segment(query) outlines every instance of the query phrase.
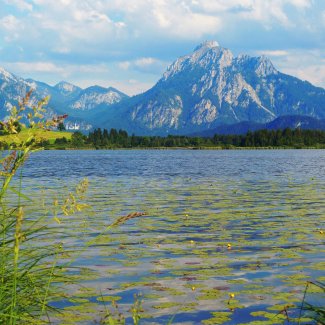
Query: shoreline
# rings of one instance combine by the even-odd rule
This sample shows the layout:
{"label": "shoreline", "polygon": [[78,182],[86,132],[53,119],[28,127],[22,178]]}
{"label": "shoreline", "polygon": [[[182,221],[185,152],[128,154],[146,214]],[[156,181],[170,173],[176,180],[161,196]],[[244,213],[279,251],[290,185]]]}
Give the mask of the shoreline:
{"label": "shoreline", "polygon": [[44,147],[43,150],[60,150],[64,151],[64,150],[68,151],[83,150],[95,150],[93,151],[100,150],[167,150],[165,151],[172,150],[214,150],[218,151],[229,150],[267,150],[324,150],[325,148],[317,147],[303,147],[299,148],[295,147],[233,147],[229,148],[217,147],[134,147],[130,148],[126,147],[106,148],[88,148],[84,147],[76,148],[48,148]]}

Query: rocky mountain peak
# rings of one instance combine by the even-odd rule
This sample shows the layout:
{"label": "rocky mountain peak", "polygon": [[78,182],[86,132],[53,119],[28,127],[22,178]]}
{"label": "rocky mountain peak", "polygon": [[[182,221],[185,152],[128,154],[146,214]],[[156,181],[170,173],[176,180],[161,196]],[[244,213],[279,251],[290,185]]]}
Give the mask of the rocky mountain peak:
{"label": "rocky mountain peak", "polygon": [[206,41],[197,46],[193,52],[178,59],[168,67],[167,71],[165,72],[161,81],[165,81],[170,78],[181,72],[193,70],[196,67],[200,67],[205,69],[212,68],[214,66],[218,66],[221,68],[231,65],[233,59],[233,55],[231,51],[225,48],[220,47],[219,43],[215,41]]}
{"label": "rocky mountain peak", "polygon": [[64,94],[69,94],[78,90],[82,90],[80,88],[70,83],[65,81],[62,81],[60,82],[53,87],[57,89]]}
{"label": "rocky mountain peak", "polygon": [[200,50],[205,49],[207,50],[213,48],[219,47],[219,43],[216,41],[213,40],[209,41],[205,41],[198,45],[194,50],[194,52]]}
{"label": "rocky mountain peak", "polygon": [[254,57],[247,55],[234,56],[230,50],[222,47],[217,42],[209,41],[198,45],[193,52],[179,58],[171,64],[159,82],[151,89],[137,97],[127,108],[130,115],[130,123],[139,125],[141,129],[164,133],[169,132],[186,133],[195,130],[212,128],[224,124],[232,124],[241,122],[266,123],[282,115],[307,115],[320,118],[325,117],[324,105],[325,101],[325,90],[317,90],[311,85],[306,84],[292,77],[283,74],[276,70],[271,61],[265,56]]}
{"label": "rocky mountain peak", "polygon": [[78,99],[70,105],[71,108],[77,110],[90,110],[100,105],[111,105],[116,103],[120,101],[127,96],[126,95],[111,87],[109,88],[105,88],[101,86],[95,85],[96,86],[91,86],[81,91]]}
{"label": "rocky mountain peak", "polygon": [[257,58],[257,64],[255,72],[260,77],[265,77],[269,75],[275,74],[279,73],[278,72],[273,65],[270,59],[263,55]]}
{"label": "rocky mountain peak", "polygon": [[251,57],[247,55],[239,55],[236,59],[236,61],[237,65],[245,69],[248,68],[254,70],[258,77],[266,77],[270,75],[274,75],[279,73],[274,66],[270,59],[264,55],[257,57]]}
{"label": "rocky mountain peak", "polygon": [[12,74],[6,70],[4,68],[0,67],[0,78],[7,81],[12,80],[17,80],[19,79]]}

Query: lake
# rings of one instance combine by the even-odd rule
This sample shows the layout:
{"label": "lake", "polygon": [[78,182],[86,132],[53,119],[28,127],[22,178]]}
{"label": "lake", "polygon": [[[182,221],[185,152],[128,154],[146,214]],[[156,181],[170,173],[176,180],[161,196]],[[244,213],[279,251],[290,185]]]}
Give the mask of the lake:
{"label": "lake", "polygon": [[[23,170],[23,185],[26,193],[37,198],[39,206],[43,208],[51,205],[54,198],[60,200],[86,176],[90,182],[85,202],[91,207],[71,217],[58,215],[67,234],[60,239],[65,247],[81,248],[91,240],[91,246],[75,255],[73,265],[81,268],[77,273],[79,284],[67,286],[67,297],[52,303],[63,310],[60,323],[92,324],[102,319],[106,307],[114,313],[123,312],[128,324],[132,324],[130,309],[137,294],[143,310],[141,324],[241,324],[257,321],[265,321],[258,324],[283,324],[286,320],[285,310],[290,318],[297,318],[300,311],[296,307],[302,300],[307,280],[325,282],[325,249],[323,232],[325,227],[325,150],[116,150],[112,151],[42,151],[32,155]],[[146,216],[134,218],[105,232],[105,228],[118,218],[133,212],[146,212]],[[324,295],[311,285],[306,297],[309,303],[325,306]],[[35,212],[35,201],[29,209]],[[110,306],[116,300],[117,306]]]}

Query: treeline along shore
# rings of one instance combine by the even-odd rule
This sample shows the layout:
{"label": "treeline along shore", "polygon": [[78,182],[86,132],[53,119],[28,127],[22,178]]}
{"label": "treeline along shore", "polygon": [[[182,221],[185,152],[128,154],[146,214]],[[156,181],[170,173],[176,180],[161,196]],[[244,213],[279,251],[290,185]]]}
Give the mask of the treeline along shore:
{"label": "treeline along shore", "polygon": [[[48,149],[102,149],[135,148],[170,148],[219,149],[252,148],[316,148],[321,149],[325,148],[325,131],[317,130],[287,129],[281,130],[261,130],[250,132],[250,131],[243,135],[220,135],[216,134],[212,137],[185,136],[177,135],[169,135],[165,137],[159,136],[145,136],[129,135],[125,130],[117,130],[113,128],[109,130],[98,128],[86,135],[78,131],[73,133],[63,132],[56,132],[55,138],[47,139],[39,137],[39,146]],[[10,147],[19,147],[19,142],[11,142],[0,136],[0,149],[7,149]]]}

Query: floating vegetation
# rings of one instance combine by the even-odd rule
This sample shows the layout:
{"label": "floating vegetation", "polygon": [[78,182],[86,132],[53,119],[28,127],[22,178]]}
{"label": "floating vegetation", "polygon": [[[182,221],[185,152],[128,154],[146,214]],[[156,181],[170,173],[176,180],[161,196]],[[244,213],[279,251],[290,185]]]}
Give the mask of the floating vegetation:
{"label": "floating vegetation", "polygon": [[[78,283],[65,288],[65,296],[53,302],[53,306],[61,310],[63,314],[53,315],[53,319],[69,324],[75,323],[86,324],[92,321],[107,323],[116,316],[106,310],[118,304],[118,312],[126,316],[126,323],[132,323],[132,307],[134,303],[134,294],[142,293],[140,323],[167,323],[172,317],[176,323],[229,324],[241,322],[245,324],[276,324],[299,319],[299,307],[303,299],[307,281],[323,281],[325,246],[321,226],[324,221],[325,209],[325,184],[321,180],[299,179],[295,181],[286,174],[272,180],[258,177],[245,179],[233,177],[226,178],[215,174],[210,177],[184,177],[179,175],[151,177],[148,173],[140,176],[135,173],[128,177],[122,175],[110,178],[105,174],[91,177],[86,203],[91,210],[70,217],[67,223],[63,213],[57,216],[61,223],[53,222],[53,229],[62,231],[61,242],[74,260],[69,271]],[[322,289],[310,287],[305,303],[324,302]],[[58,197],[63,190],[61,182],[51,179],[51,187]],[[300,314],[301,324],[307,324],[310,315]],[[30,179],[31,193],[39,193]],[[107,226],[111,230],[102,236],[98,236]],[[146,217],[131,211],[146,211]],[[48,206],[47,198],[43,196],[44,207]],[[31,202],[28,209],[36,209]],[[86,243],[91,243],[87,249],[83,250]],[[99,158],[105,153],[97,152]]]}
{"label": "floating vegetation", "polygon": [[209,319],[201,321],[205,325],[220,325],[225,323],[226,322],[231,320],[231,317],[232,313],[230,312],[212,312],[213,317]]}

